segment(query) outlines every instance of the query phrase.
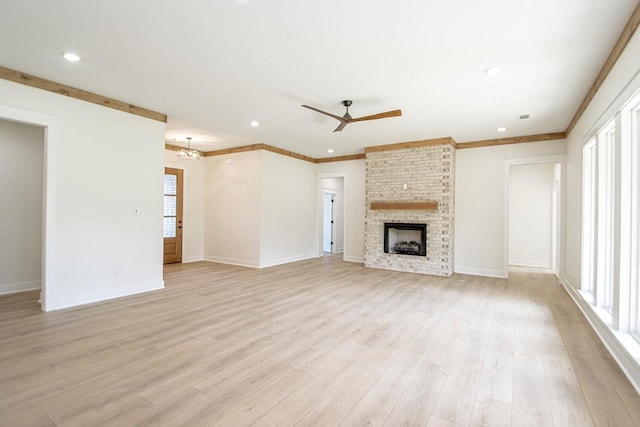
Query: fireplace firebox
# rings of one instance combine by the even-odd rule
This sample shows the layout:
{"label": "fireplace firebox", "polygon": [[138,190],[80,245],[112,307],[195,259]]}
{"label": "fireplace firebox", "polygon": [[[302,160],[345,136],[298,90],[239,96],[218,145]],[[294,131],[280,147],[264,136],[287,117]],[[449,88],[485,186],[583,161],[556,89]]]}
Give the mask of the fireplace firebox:
{"label": "fireplace firebox", "polygon": [[384,223],[384,252],[390,254],[395,254],[419,256],[426,256],[426,224],[402,223]]}

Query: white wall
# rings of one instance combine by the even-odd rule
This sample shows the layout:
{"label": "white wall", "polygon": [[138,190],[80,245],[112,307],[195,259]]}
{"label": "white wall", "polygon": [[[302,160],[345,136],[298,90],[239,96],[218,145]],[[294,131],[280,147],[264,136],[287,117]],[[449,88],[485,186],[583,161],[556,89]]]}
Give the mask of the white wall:
{"label": "white wall", "polygon": [[[346,174],[345,183],[345,200],[347,216],[345,219],[344,260],[346,261],[364,263],[365,207],[365,159],[360,160],[355,160],[317,164],[317,173],[321,176],[324,174]],[[321,194],[318,202],[319,206],[318,216],[322,211],[321,199]],[[317,255],[321,257],[321,250]]]}
{"label": "white wall", "polygon": [[315,254],[314,248],[316,243],[315,229],[316,223],[315,188],[316,190],[315,164],[266,151],[260,151],[262,158],[262,177],[260,235],[260,267],[275,265],[305,259],[312,258]]}
{"label": "white wall", "polygon": [[569,284],[576,289],[580,289],[581,265],[582,202],[582,149],[584,145],[597,129],[604,125],[606,120],[612,117],[621,106],[621,102],[629,98],[640,86],[640,30],[636,32],[611,71],[567,139],[567,200],[566,249],[566,278]]}
{"label": "white wall", "polygon": [[509,174],[509,264],[522,266],[552,268],[552,199],[554,184],[555,164],[534,164],[532,165],[515,165],[510,167]]}
{"label": "white wall", "polygon": [[[12,113],[19,116],[39,115],[49,117],[52,124],[46,133],[47,203],[46,251],[46,309],[50,310],[162,288],[162,211],[163,159],[165,124],[64,96],[0,79],[0,99],[3,118]],[[133,216],[136,208],[141,210],[142,216]]]}
{"label": "white wall", "polygon": [[206,159],[194,160],[178,159],[176,151],[169,150],[165,150],[165,166],[184,170],[183,178],[184,182],[183,215],[183,254],[182,258],[184,263],[202,260],[204,259],[204,250],[205,220],[204,216],[205,208],[205,169]]}
{"label": "white wall", "polygon": [[329,190],[330,192],[335,194],[333,206],[333,238],[334,244],[332,248],[334,253],[342,253],[344,250],[344,178],[341,177],[337,178],[325,178],[321,179],[321,185],[323,190]]}
{"label": "white wall", "polygon": [[611,353],[633,384],[636,390],[640,390],[640,353],[637,342],[624,334],[614,332],[577,290],[581,288],[582,222],[582,151],[584,145],[594,133],[604,125],[640,87],[640,30],[636,32],[570,134],[567,139],[567,182],[566,201],[567,211],[566,220],[565,265],[563,283]]}
{"label": "white wall", "polygon": [[32,126],[0,120],[0,183],[0,198],[2,207],[0,218],[0,294],[16,292],[40,288],[41,284],[43,202],[43,182],[44,128]]}
{"label": "white wall", "polygon": [[260,267],[260,249],[262,189],[262,151],[250,151],[220,156],[207,157],[204,161],[206,170],[205,223],[205,260],[254,267]]}
{"label": "white wall", "polygon": [[486,276],[505,277],[509,274],[506,269],[504,241],[505,227],[504,201],[505,193],[505,160],[560,154],[565,153],[565,140],[557,140],[522,144],[518,144],[456,150],[455,207],[455,272]]}

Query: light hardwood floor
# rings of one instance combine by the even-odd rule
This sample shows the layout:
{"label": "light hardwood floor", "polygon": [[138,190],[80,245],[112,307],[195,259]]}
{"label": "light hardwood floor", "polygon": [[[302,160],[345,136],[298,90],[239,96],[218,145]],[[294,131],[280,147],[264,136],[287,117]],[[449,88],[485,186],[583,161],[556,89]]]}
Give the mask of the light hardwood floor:
{"label": "light hardwood floor", "polygon": [[367,269],[332,256],[259,270],[203,262],[165,267],[166,290],[58,312],[41,313],[34,292],[0,297],[0,426],[198,426],[215,425],[298,426],[369,425],[402,426],[628,426],[640,424],[640,399],[553,275],[513,272],[509,280],[460,275],[444,278]]}

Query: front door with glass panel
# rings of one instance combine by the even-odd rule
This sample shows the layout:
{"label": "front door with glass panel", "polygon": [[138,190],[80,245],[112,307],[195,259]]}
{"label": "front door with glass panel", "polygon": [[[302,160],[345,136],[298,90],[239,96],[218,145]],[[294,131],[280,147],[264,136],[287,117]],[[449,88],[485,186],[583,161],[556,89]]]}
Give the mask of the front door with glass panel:
{"label": "front door with glass panel", "polygon": [[164,241],[164,264],[182,262],[182,216],[183,170],[171,168],[165,168],[164,181],[164,227],[163,231]]}

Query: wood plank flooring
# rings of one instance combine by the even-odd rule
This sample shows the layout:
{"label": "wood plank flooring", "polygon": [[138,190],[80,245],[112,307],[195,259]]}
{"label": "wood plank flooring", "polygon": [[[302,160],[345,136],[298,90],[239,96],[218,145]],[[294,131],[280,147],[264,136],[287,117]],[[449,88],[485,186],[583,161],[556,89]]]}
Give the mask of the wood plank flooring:
{"label": "wood plank flooring", "polygon": [[561,286],[550,274],[513,273],[508,280],[459,275],[445,278],[368,269],[332,256],[259,270],[203,262],[165,267],[166,290],[50,313],[40,313],[35,292],[0,297],[0,426],[363,426],[640,426],[640,399]]}

